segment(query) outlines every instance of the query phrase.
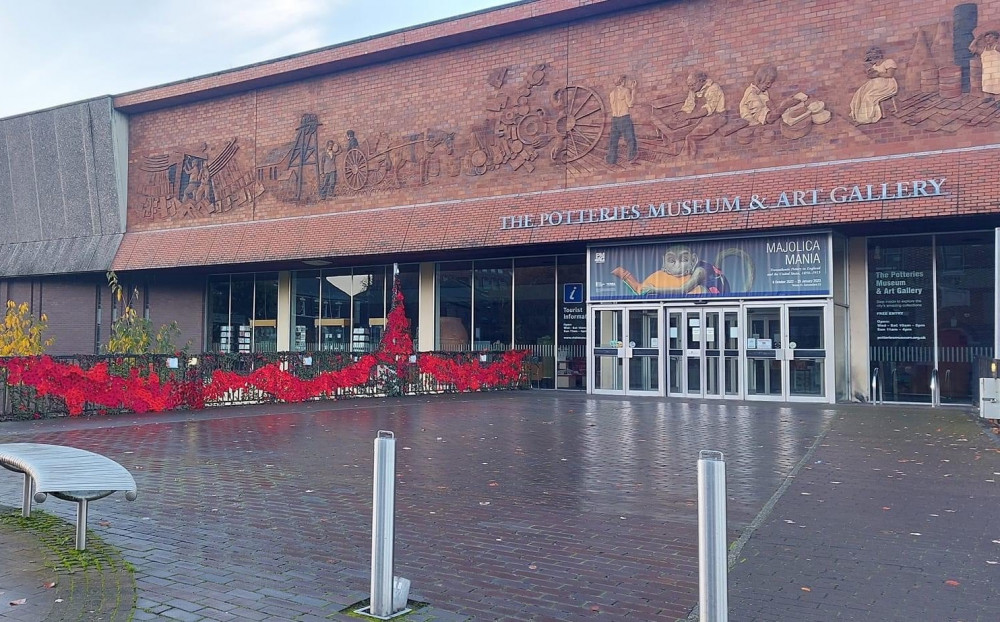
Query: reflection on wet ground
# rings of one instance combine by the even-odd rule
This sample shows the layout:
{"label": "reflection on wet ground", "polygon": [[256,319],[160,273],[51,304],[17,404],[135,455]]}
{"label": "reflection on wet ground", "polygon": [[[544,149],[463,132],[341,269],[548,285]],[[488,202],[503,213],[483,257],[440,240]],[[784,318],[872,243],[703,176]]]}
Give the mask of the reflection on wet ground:
{"label": "reflection on wet ground", "polygon": [[[412,579],[412,596],[428,602],[439,619],[585,619],[600,613],[603,619],[671,620],[686,617],[697,601],[696,462],[699,449],[721,450],[727,459],[730,539],[744,530],[808,452],[828,430],[838,410],[827,406],[667,401],[653,398],[615,399],[560,392],[524,392],[270,406],[119,419],[4,424],[0,429],[8,440],[66,444],[97,451],[121,462],[135,474],[140,498],[133,504],[114,497],[92,504],[90,523],[96,534],[119,547],[136,567],[140,609],[136,619],[184,611],[190,620],[257,619],[322,619],[368,595],[373,441],[378,430],[392,430],[397,438],[396,574]],[[19,478],[0,477],[0,501],[12,506],[19,497]],[[74,506],[54,500],[43,508],[70,519]]]}

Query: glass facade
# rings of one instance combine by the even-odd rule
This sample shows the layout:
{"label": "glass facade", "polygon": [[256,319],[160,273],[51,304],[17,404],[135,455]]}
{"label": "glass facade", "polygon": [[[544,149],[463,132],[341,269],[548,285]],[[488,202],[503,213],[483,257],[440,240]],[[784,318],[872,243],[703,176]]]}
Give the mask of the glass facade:
{"label": "glass facade", "polygon": [[941,403],[968,403],[978,391],[978,378],[977,369],[979,361],[991,358],[993,353],[995,322],[995,235],[991,232],[982,232],[939,235],[935,239],[936,272],[935,291],[937,303],[936,333]]}
{"label": "glass facade", "polygon": [[[385,328],[385,318],[391,306],[393,266],[382,266],[299,271],[292,273],[292,300],[293,308],[291,337],[292,349],[296,351],[312,351],[316,350],[360,353],[371,352],[377,347]],[[418,296],[419,266],[415,264],[399,266],[399,275],[407,316],[411,322],[411,331],[415,331]]]}
{"label": "glass facade", "polygon": [[278,273],[244,273],[246,274],[216,275],[209,277],[208,284],[207,333],[211,351],[227,353],[274,352],[277,348]]}
{"label": "glass facade", "polygon": [[585,255],[506,258],[498,260],[445,262],[437,264],[436,284],[437,325],[436,350],[449,351],[526,349],[532,352],[528,372],[533,385],[540,388],[586,388],[586,364]]}
{"label": "glass facade", "polygon": [[942,403],[969,403],[976,393],[978,360],[992,356],[995,330],[995,250],[994,233],[990,231],[952,234],[870,238],[868,242],[868,275],[870,371],[877,385],[875,400],[932,403],[937,396]]}
{"label": "glass facade", "polygon": [[529,368],[529,374],[532,385],[541,388],[555,388],[555,356],[556,278],[556,257],[539,257],[515,258],[514,263],[514,348],[530,350],[532,354],[532,361]]}
{"label": "glass facade", "polygon": [[472,303],[473,263],[468,261],[462,262],[442,262],[437,265],[437,324],[435,349],[446,351],[465,351],[471,348]]}

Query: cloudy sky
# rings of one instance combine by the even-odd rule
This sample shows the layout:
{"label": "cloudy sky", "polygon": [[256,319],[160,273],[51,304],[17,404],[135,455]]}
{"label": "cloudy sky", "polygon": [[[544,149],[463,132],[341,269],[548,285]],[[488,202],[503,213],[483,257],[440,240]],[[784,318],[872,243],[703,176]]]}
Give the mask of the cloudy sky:
{"label": "cloudy sky", "polygon": [[113,95],[323,47],[504,4],[512,0],[85,0],[3,0],[0,5],[0,74],[5,94],[0,100],[0,118],[109,94]]}

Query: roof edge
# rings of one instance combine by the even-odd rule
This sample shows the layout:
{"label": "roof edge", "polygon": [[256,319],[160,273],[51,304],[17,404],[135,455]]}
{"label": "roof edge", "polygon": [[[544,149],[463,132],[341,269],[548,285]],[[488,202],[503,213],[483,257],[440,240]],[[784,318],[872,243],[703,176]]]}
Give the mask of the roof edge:
{"label": "roof edge", "polygon": [[457,16],[262,62],[120,94],[113,97],[114,107],[125,113],[134,114],[248,91],[431,52],[567,22],[655,3],[663,0],[523,0],[517,2]]}

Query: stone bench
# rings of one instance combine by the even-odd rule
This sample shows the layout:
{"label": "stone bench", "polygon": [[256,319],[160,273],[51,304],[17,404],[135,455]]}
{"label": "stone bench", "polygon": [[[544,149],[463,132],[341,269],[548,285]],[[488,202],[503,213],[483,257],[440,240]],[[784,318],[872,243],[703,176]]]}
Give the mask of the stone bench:
{"label": "stone bench", "polygon": [[32,443],[0,443],[0,466],[24,475],[22,516],[30,517],[32,500],[42,504],[50,493],[57,498],[77,503],[76,550],[86,549],[86,534],[88,502],[106,497],[118,491],[124,491],[127,500],[132,501],[137,497],[137,487],[134,479],[127,469],[112,459],[89,451],[66,446]]}

